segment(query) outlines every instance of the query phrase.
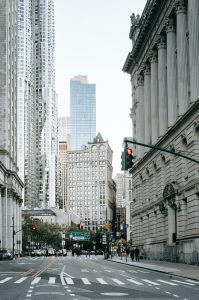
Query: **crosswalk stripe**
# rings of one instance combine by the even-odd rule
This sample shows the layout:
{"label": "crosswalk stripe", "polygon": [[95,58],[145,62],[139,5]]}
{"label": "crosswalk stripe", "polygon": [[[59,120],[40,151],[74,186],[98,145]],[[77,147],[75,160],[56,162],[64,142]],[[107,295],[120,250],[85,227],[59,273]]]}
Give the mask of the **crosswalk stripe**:
{"label": "crosswalk stripe", "polygon": [[138,282],[132,279],[127,279],[128,281],[133,283],[137,285],[143,285],[143,283]]}
{"label": "crosswalk stripe", "polygon": [[48,283],[51,284],[55,284],[56,277],[50,277]]}
{"label": "crosswalk stripe", "polygon": [[81,280],[82,280],[84,284],[89,285],[92,283],[86,278],[81,278]]}
{"label": "crosswalk stripe", "polygon": [[74,280],[73,282],[72,278],[68,277],[64,277],[65,280],[67,284],[74,284]]}
{"label": "crosswalk stripe", "polygon": [[105,284],[103,285],[108,284],[103,278],[96,278],[96,280],[101,284]]}
{"label": "crosswalk stripe", "polygon": [[144,281],[150,284],[155,285],[161,285],[159,283],[153,282],[149,280],[145,279],[141,279]]}
{"label": "crosswalk stripe", "polygon": [[176,280],[171,280],[178,283],[179,283],[188,285],[193,286],[195,285],[192,283],[182,281]]}
{"label": "crosswalk stripe", "polygon": [[164,283],[174,286],[178,285],[176,284],[178,283],[174,283],[162,280],[158,280],[156,281]]}
{"label": "crosswalk stripe", "polygon": [[41,277],[37,277],[31,282],[31,286],[32,285],[39,283],[39,282],[41,279]]}
{"label": "crosswalk stripe", "polygon": [[12,279],[14,277],[8,277],[0,281],[0,283],[4,283]]}
{"label": "crosswalk stripe", "polygon": [[23,277],[18,280],[14,282],[14,283],[18,284],[26,280],[27,278],[28,277]]}
{"label": "crosswalk stripe", "polygon": [[125,283],[120,281],[120,280],[112,278],[113,281],[120,285],[124,285]]}

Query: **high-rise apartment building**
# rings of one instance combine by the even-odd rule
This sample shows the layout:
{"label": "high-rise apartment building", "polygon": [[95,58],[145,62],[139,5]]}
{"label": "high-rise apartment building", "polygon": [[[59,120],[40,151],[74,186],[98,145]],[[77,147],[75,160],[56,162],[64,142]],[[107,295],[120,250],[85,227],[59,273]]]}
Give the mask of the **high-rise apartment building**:
{"label": "high-rise apartment building", "polygon": [[18,146],[18,150],[20,154],[18,158],[19,172],[25,184],[24,193],[24,205],[30,207],[55,207],[59,201],[59,187],[56,186],[59,181],[57,170],[58,162],[57,158],[58,154],[57,129],[57,98],[55,92],[54,48],[54,0],[48,0],[43,1],[39,0],[20,0],[18,10],[18,32],[19,38],[18,53],[18,66],[19,70],[18,87],[18,137],[19,141]]}
{"label": "high-rise apartment building", "polygon": [[[17,75],[17,8],[17,1],[13,0],[13,1],[2,0],[0,3],[0,55],[1,56],[0,63],[0,242],[0,248],[4,248],[16,250],[16,244],[18,245],[18,249],[20,252],[22,239],[21,234],[21,215],[22,193],[23,184],[18,175],[17,158]],[[17,233],[13,237],[13,230]]]}
{"label": "high-rise apartment building", "polygon": [[96,230],[102,228],[103,224],[112,221],[113,215],[113,200],[114,196],[113,193],[112,166],[112,151],[107,141],[104,141],[99,132],[95,139],[84,146],[81,150],[67,151],[67,211],[72,212],[80,216],[80,219],[87,229]]}
{"label": "high-rise apartment building", "polygon": [[71,150],[79,150],[84,145],[93,140],[96,135],[96,84],[88,84],[87,76],[76,76],[70,80],[70,123],[71,145]]}

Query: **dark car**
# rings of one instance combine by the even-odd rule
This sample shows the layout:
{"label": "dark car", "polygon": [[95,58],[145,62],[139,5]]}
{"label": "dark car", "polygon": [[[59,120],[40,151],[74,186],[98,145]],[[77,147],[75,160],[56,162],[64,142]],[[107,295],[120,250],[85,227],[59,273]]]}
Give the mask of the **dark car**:
{"label": "dark car", "polygon": [[103,250],[99,249],[96,251],[97,256],[98,255],[103,255],[104,254]]}
{"label": "dark car", "polygon": [[7,259],[12,260],[13,258],[12,252],[9,250],[5,249],[1,249],[0,252],[0,259]]}

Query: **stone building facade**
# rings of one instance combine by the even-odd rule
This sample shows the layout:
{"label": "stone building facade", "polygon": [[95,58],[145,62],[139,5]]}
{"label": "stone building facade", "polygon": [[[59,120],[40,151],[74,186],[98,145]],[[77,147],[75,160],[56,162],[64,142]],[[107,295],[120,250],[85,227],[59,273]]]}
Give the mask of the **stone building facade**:
{"label": "stone building facade", "polygon": [[15,249],[21,250],[21,215],[22,193],[23,184],[18,175],[17,158],[17,7],[17,1],[8,1],[4,0],[0,2],[0,53],[1,57],[0,64],[0,248],[3,248],[17,250]]}
{"label": "stone building facade", "polygon": [[129,36],[132,41],[132,50],[128,55],[122,70],[131,75],[132,95],[132,103],[131,116],[133,124],[133,136],[139,142],[156,146],[178,152],[194,159],[193,161],[165,152],[136,145],[136,161],[132,171],[132,179],[133,187],[130,207],[132,235],[133,244],[140,247],[146,257],[185,261],[192,264],[199,259],[199,129],[199,55],[198,51],[199,43],[199,0],[168,0],[152,1],[148,0],[141,17],[132,15],[130,19],[132,23]]}
{"label": "stone building facade", "polygon": [[85,229],[96,231],[103,228],[103,225],[107,223],[111,224],[113,218],[115,191],[115,184],[112,179],[112,150],[109,145],[108,141],[104,141],[100,133],[98,133],[97,136],[80,150],[73,150],[67,151],[67,162],[66,166],[67,180],[67,199],[66,212],[75,214],[80,217],[81,222]]}

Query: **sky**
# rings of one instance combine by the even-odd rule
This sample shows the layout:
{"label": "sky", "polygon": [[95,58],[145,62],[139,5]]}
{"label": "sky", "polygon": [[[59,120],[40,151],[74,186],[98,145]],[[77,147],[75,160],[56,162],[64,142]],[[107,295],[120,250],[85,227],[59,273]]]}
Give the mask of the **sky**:
{"label": "sky", "polygon": [[55,63],[56,85],[56,91],[58,95],[58,116],[70,115],[69,107],[70,105],[70,79],[77,75],[87,75],[89,83],[96,83],[96,124],[97,130],[96,134],[100,132],[104,140],[108,140],[110,146],[113,151],[113,177],[117,173],[121,173],[121,155],[123,138],[132,136],[132,123],[130,118],[131,98],[131,92],[130,75],[123,72],[122,69],[128,54],[132,50],[132,46],[129,34],[131,23],[130,17],[133,13],[141,15],[147,0],[55,0]]}

